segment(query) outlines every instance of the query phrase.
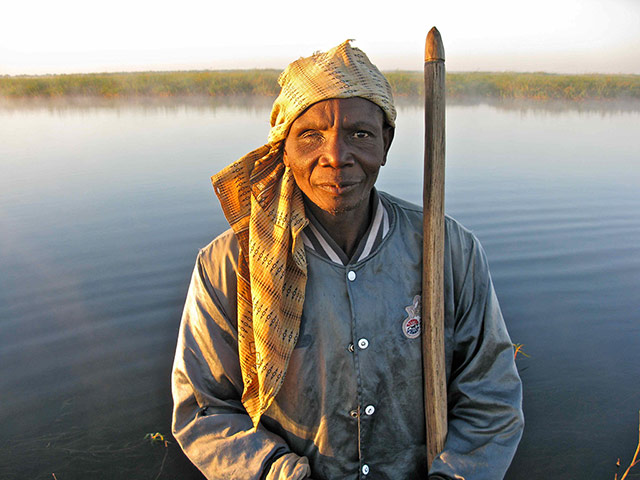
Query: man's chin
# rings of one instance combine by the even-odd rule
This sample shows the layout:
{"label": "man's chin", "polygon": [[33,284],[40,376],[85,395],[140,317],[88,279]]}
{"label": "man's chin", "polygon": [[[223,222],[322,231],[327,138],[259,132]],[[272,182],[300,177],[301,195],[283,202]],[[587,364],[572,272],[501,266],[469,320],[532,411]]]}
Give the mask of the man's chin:
{"label": "man's chin", "polygon": [[350,212],[359,208],[364,202],[362,200],[359,202],[352,202],[354,203],[346,202],[332,205],[327,208],[323,209],[326,212],[334,216],[339,216]]}
{"label": "man's chin", "polygon": [[333,216],[339,216],[353,210],[353,208],[332,208],[334,209],[329,209],[325,210],[325,211]]}
{"label": "man's chin", "polygon": [[305,203],[309,203],[325,213],[335,217],[339,217],[361,208],[368,200],[367,198],[342,198],[320,199],[319,197],[317,202],[305,196]]}

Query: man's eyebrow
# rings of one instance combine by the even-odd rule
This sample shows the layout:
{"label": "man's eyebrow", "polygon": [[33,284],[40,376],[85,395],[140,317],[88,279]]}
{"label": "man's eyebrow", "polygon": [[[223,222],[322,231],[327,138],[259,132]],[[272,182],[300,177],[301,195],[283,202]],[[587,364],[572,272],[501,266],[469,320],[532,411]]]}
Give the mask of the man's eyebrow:
{"label": "man's eyebrow", "polygon": [[359,129],[363,128],[370,129],[375,129],[378,125],[378,123],[370,120],[357,120],[353,122],[345,122],[345,127],[349,129]]}
{"label": "man's eyebrow", "polygon": [[[297,121],[292,125],[292,129],[301,130],[323,130],[327,128],[331,128],[327,123],[321,120],[313,119],[305,119],[300,121]],[[351,121],[347,118],[343,124],[343,128],[350,129],[367,129],[374,130],[378,125],[378,119],[368,118],[363,119],[358,119]]]}
{"label": "man's eyebrow", "polygon": [[294,122],[291,127],[300,130],[306,130],[310,129],[319,130],[326,127],[319,121],[311,119],[306,119]]}

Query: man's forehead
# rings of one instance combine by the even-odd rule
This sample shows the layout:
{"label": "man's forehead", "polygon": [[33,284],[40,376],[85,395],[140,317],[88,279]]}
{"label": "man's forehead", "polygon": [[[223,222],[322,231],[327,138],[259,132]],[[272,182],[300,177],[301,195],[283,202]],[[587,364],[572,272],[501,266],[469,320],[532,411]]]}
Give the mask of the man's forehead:
{"label": "man's forehead", "polygon": [[334,98],[321,101],[314,104],[309,107],[294,121],[293,125],[309,124],[332,123],[339,121],[345,126],[354,125],[368,125],[377,126],[384,123],[384,113],[380,107],[374,103],[366,99],[359,97],[353,97],[349,98]]}

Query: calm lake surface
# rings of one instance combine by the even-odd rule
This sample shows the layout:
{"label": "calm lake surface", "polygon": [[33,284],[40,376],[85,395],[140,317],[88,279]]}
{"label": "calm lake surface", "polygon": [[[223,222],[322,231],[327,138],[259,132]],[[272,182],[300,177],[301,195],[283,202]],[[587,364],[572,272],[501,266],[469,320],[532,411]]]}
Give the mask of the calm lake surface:
{"label": "calm lake surface", "polygon": [[[267,139],[270,99],[241,99],[220,101],[72,101],[0,103],[0,479],[114,479],[201,479],[169,434],[171,405],[169,376],[181,312],[197,250],[227,227],[208,177]],[[493,103],[449,104],[447,111],[447,212],[476,233],[487,251],[493,277],[512,339],[530,356],[517,359],[524,386],[525,434],[507,479],[613,479],[618,457],[626,468],[637,445],[640,396],[640,104]],[[416,203],[421,202],[422,108],[401,98],[396,139],[377,187]],[[147,432],[168,435],[168,447],[144,439]]]}

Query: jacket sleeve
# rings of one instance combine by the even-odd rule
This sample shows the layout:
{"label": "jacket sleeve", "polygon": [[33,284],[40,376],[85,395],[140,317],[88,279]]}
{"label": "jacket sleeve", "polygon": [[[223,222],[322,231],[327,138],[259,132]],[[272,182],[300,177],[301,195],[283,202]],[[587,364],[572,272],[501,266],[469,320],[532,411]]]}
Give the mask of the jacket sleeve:
{"label": "jacket sleeve", "polygon": [[453,324],[444,326],[449,338],[447,361],[448,430],[444,450],[434,461],[429,473],[447,478],[460,478],[478,480],[498,480],[503,478],[511,462],[521,437],[524,423],[522,408],[522,391],[521,382],[515,365],[513,347],[507,332],[491,279],[485,254],[477,239],[469,232],[461,228],[449,230],[449,258],[445,260],[451,281],[448,287],[451,291]]}
{"label": "jacket sleeve", "polygon": [[189,459],[197,466],[208,479],[261,480],[303,479],[309,475],[307,459],[292,453],[282,438],[268,431],[261,424],[255,429],[240,400],[243,388],[238,353],[235,307],[237,248],[233,234],[226,233],[200,252],[191,280],[180,327],[172,374],[172,392],[174,403],[172,423],[172,433]]}

